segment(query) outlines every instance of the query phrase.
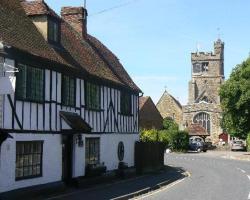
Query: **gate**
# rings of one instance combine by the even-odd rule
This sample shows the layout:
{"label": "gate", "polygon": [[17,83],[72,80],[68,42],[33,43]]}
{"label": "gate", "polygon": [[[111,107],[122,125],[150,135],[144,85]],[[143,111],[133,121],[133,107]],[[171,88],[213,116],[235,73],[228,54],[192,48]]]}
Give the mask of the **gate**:
{"label": "gate", "polygon": [[136,142],[135,147],[135,165],[137,174],[141,174],[145,172],[153,171],[158,170],[164,167],[164,151],[165,147],[164,143],[158,142]]}

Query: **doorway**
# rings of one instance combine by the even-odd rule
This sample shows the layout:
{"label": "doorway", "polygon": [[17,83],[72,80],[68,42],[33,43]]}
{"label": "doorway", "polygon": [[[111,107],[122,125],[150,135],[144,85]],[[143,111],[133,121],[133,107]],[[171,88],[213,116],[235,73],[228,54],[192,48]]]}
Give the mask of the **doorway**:
{"label": "doorway", "polygon": [[62,135],[62,181],[68,184],[71,182],[72,178],[72,174],[73,150],[73,135]]}

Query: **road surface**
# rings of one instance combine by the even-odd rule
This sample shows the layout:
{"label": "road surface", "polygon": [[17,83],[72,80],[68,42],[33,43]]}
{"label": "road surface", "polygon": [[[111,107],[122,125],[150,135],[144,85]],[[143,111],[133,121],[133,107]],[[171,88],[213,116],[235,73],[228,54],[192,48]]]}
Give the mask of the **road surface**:
{"label": "road surface", "polygon": [[173,186],[164,188],[161,190],[139,197],[139,199],[156,200],[166,199],[167,200],[250,200],[250,162],[246,161],[232,160],[223,158],[220,156],[212,155],[208,153],[199,153],[178,154],[172,153],[170,154],[166,154],[165,159],[165,163],[177,167],[181,167],[189,172],[191,176],[186,178],[181,182]]}

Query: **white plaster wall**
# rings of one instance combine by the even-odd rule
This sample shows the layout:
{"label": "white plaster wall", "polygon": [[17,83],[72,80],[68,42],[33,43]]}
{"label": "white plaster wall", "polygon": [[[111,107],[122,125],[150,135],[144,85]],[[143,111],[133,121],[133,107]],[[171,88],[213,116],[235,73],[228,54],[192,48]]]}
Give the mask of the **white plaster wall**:
{"label": "white plaster wall", "polygon": [[[2,144],[0,158],[0,193],[6,191],[35,185],[42,184],[59,181],[61,180],[62,170],[62,154],[61,139],[61,135],[43,134],[11,134],[15,139],[8,139]],[[43,148],[43,173],[42,177],[34,178],[25,180],[15,181],[15,173],[16,151],[16,141],[32,141],[35,140],[40,140],[44,141]]]}
{"label": "white plaster wall", "polygon": [[73,159],[73,177],[84,176],[85,174],[85,139],[88,138],[95,138],[99,137],[100,139],[100,163],[104,162],[107,167],[107,170],[114,170],[118,168],[118,165],[119,161],[117,153],[118,147],[119,142],[122,141],[124,144],[124,162],[128,163],[128,166],[134,166],[134,148],[135,142],[139,140],[139,136],[138,134],[134,134],[128,133],[130,134],[84,134],[82,135],[84,143],[84,147],[79,147],[76,143],[75,145],[75,140],[74,138]]}
{"label": "white plaster wall", "polygon": [[[76,144],[76,141],[77,135],[74,135],[73,142],[73,170],[72,174],[74,178],[75,177],[83,176],[85,172],[85,145],[84,145],[81,147],[78,146],[78,144]],[[82,134],[82,136],[84,142],[84,138]]]}
{"label": "white plaster wall", "polygon": [[134,148],[135,142],[139,140],[139,136],[138,134],[134,134],[128,133],[130,134],[104,134],[101,136],[100,143],[101,144],[100,151],[101,149],[100,156],[100,162],[104,162],[107,167],[107,170],[113,170],[118,168],[118,165],[119,161],[117,153],[119,141],[120,142],[121,140],[124,144],[124,158],[123,162],[127,163],[129,167],[134,165]]}
{"label": "white plaster wall", "polygon": [[[3,101],[4,95],[1,95],[0,93],[0,128],[2,128],[3,122]],[[3,64],[4,62],[2,57],[0,57],[0,79],[3,75]],[[1,85],[0,87],[2,87]]]}

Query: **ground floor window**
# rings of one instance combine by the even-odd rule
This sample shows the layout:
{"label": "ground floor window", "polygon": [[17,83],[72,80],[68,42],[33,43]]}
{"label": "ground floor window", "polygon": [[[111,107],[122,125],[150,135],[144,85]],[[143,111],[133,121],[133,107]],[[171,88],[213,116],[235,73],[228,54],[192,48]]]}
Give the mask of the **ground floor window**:
{"label": "ground floor window", "polygon": [[89,164],[99,164],[100,162],[100,138],[86,138],[86,144],[85,148],[86,146],[85,155],[86,165]]}
{"label": "ground floor window", "polygon": [[43,147],[43,141],[20,141],[16,142],[16,180],[18,180],[36,177],[42,176],[42,167]]}

